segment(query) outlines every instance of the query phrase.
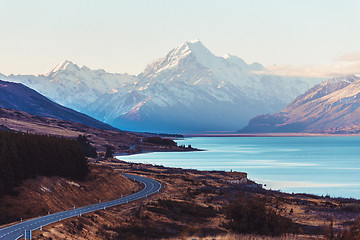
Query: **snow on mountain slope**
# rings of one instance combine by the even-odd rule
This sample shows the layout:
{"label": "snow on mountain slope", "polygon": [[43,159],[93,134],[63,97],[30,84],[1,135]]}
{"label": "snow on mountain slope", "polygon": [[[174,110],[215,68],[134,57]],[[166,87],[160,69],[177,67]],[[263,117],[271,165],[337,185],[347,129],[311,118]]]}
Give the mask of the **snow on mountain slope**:
{"label": "snow on mountain slope", "polygon": [[101,95],[111,91],[116,91],[116,89],[132,83],[138,79],[134,76],[123,74],[116,74],[108,73],[103,70],[92,70],[86,67],[80,67],[69,61],[64,61],[53,68],[47,73],[39,76],[27,75],[11,75],[4,78],[7,80],[22,83],[33,88],[42,94],[65,106],[73,108],[82,112],[90,104],[95,101]]}
{"label": "snow on mountain slope", "polygon": [[113,130],[117,130],[112,127],[82,113],[77,112],[73,110],[62,106],[50,100],[32,89],[27,87],[22,84],[4,81],[0,81],[0,107],[10,109],[23,111],[32,114],[39,116],[52,118],[70,121],[80,123],[102,129]]}
{"label": "snow on mountain slope", "polygon": [[211,53],[199,40],[187,42],[172,50],[163,58],[158,59],[149,64],[141,74],[136,77],[124,74],[111,74],[101,70],[91,70],[86,67],[80,67],[68,61],[59,64],[44,75],[34,76],[6,76],[7,80],[24,83],[43,94],[60,103],[90,115],[100,120],[122,129],[141,131],[175,132],[232,131],[241,126],[245,126],[252,117],[264,113],[273,113],[279,111],[297,96],[321,81],[317,79],[307,79],[298,77],[284,77],[255,73],[259,71],[264,72],[264,67],[258,63],[248,64],[241,58],[227,54],[222,58]]}
{"label": "snow on mountain slope", "polygon": [[349,133],[360,132],[360,77],[352,75],[346,77],[328,80],[314,87],[298,97],[281,112],[271,115],[261,115],[256,117],[250,121],[249,125],[239,132],[313,132],[342,133]]}
{"label": "snow on mountain slope", "polygon": [[185,42],[185,43],[169,52],[166,56],[150,63],[138,77],[140,79],[127,91],[120,91],[116,93],[103,95],[90,107],[88,113],[115,126],[123,126],[132,130],[191,132],[214,131],[232,131],[239,125],[245,125],[250,118],[261,113],[272,113],[280,110],[294,98],[308,89],[320,80],[296,78],[287,78],[271,75],[257,74],[253,72],[264,70],[263,66],[258,63],[248,64],[240,58],[227,54],[223,57],[214,56],[200,41]]}
{"label": "snow on mountain slope", "polygon": [[[249,82],[243,81],[239,81],[239,76],[245,76],[250,72],[256,70],[263,70],[263,67],[257,63],[250,65],[246,64],[242,59],[228,54],[224,57],[217,57],[212,53],[199,41],[190,41],[192,42],[187,42],[169,52],[166,57],[157,60],[148,65],[144,71],[138,77],[142,79],[155,79],[162,82],[178,80],[182,81],[188,84],[196,85],[210,83],[219,83],[224,80],[233,82],[240,84],[245,85]],[[182,76],[184,73],[184,69],[186,72],[199,73],[193,76]],[[203,78],[199,78],[200,75]]]}

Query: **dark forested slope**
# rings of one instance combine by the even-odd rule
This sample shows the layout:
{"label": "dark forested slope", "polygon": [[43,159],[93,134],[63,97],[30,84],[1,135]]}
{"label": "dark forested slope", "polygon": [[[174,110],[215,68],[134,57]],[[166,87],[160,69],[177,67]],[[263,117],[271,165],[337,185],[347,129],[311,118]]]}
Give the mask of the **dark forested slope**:
{"label": "dark forested slope", "polygon": [[51,176],[55,175],[75,179],[83,179],[89,172],[87,160],[78,142],[73,140],[51,136],[37,135],[17,132],[0,131],[0,196],[6,193],[11,193],[14,187],[26,179],[34,177],[38,175]]}

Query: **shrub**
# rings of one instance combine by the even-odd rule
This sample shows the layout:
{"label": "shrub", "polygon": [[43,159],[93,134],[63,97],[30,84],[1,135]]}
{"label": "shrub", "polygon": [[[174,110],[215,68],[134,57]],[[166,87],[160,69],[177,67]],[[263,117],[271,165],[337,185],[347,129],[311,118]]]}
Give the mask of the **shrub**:
{"label": "shrub", "polygon": [[353,202],[355,203],[343,204],[340,208],[340,209],[346,212],[349,212],[360,213],[360,203],[357,203]]}
{"label": "shrub", "polygon": [[[148,239],[158,239],[167,238],[173,235],[179,234],[182,231],[183,227],[176,224],[159,222],[156,223],[152,222],[146,222],[143,224],[139,223],[131,222],[131,224],[126,226],[121,226],[113,227],[105,226],[102,230],[102,234],[105,238],[110,240],[114,239],[125,239],[129,240]],[[171,229],[171,232],[165,230],[167,229]],[[110,230],[110,233],[106,232]]]}
{"label": "shrub", "polygon": [[329,227],[325,229],[324,234],[324,239],[327,240],[356,240],[360,239],[360,219],[358,218],[353,224],[353,225],[346,229],[335,231],[333,225],[333,220],[332,218]]}
{"label": "shrub", "polygon": [[150,137],[146,139],[146,142],[152,143],[160,145],[171,146],[176,146],[177,144],[176,142],[170,139],[165,139],[158,137]]}
{"label": "shrub", "polygon": [[215,209],[211,206],[207,206],[207,207],[199,205],[194,203],[178,201],[168,200],[164,200],[160,199],[162,200],[158,200],[155,206],[148,206],[148,210],[160,214],[162,214],[173,220],[187,222],[202,222],[209,218],[215,217],[217,213]]}
{"label": "shrub", "polygon": [[285,233],[291,232],[293,224],[291,220],[280,215],[273,210],[266,208],[266,199],[254,197],[249,194],[244,194],[239,196],[237,200],[225,207],[224,210],[225,214],[229,221],[229,222],[225,224],[225,227],[234,232],[243,233],[254,233],[263,235],[267,235],[278,236]]}
{"label": "shrub", "polygon": [[96,148],[91,145],[86,136],[87,135],[79,135],[77,139],[78,143],[79,141],[80,146],[82,149],[86,157],[96,158],[97,157],[97,153]]}
{"label": "shrub", "polygon": [[113,152],[114,148],[112,146],[106,145],[106,152],[104,157],[105,159],[109,158],[113,158]]}

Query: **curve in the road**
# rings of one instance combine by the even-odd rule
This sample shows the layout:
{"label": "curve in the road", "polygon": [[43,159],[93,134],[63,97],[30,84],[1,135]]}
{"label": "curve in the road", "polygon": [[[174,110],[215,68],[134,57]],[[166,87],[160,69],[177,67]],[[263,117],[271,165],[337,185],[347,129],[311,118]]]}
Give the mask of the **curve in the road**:
{"label": "curve in the road", "polygon": [[25,231],[30,232],[52,223],[76,216],[80,216],[83,214],[107,208],[137,200],[146,197],[159,191],[162,184],[152,179],[140,176],[128,174],[122,174],[128,178],[140,182],[144,184],[144,188],[140,191],[134,194],[127,196],[111,201],[88,206],[74,209],[45,216],[26,221],[20,223],[6,228],[0,229],[0,240],[11,240],[18,239],[24,235]]}

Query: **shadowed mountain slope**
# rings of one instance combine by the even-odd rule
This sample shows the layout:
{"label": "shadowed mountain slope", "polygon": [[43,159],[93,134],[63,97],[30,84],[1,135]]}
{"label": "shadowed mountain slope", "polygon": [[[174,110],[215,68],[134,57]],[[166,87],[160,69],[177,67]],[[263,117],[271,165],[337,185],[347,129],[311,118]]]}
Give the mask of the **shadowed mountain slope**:
{"label": "shadowed mountain slope", "polygon": [[101,122],[93,118],[86,115],[60,105],[52,101],[35,91],[19,83],[14,83],[0,80],[0,107],[9,109],[18,110],[33,114],[39,116],[52,118],[70,121],[80,123],[94,127],[102,129],[112,130],[116,130],[115,128],[107,124]]}

